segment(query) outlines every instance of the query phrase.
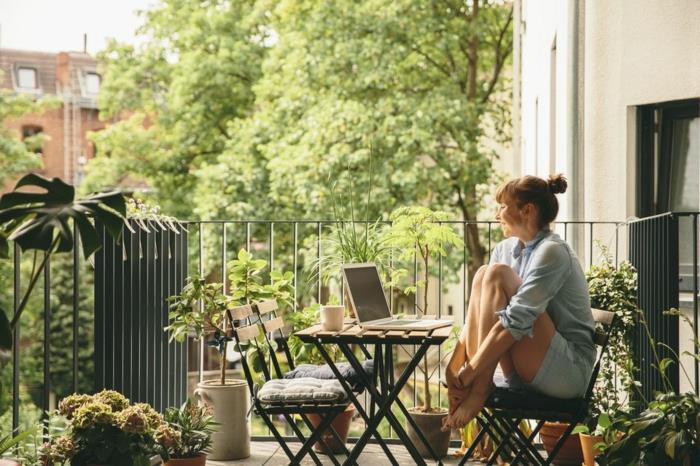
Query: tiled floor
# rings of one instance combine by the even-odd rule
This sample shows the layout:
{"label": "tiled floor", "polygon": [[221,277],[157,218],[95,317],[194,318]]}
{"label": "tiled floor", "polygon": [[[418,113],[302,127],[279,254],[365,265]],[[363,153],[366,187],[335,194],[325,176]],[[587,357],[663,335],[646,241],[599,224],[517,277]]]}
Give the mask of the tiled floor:
{"label": "tiled floor", "polygon": [[[251,456],[245,460],[223,462],[215,461],[208,461],[207,466],[256,466],[260,465],[271,466],[280,466],[289,464],[288,458],[276,442],[271,441],[267,442],[252,442],[251,447]],[[391,464],[379,446],[375,444],[369,444],[365,448],[359,458],[358,465],[382,466]],[[402,445],[391,445],[390,448],[400,465],[410,465],[415,463],[407,451]],[[457,464],[461,458],[449,454],[443,459],[442,464]],[[301,464],[306,465],[314,465],[313,461],[308,456]],[[299,450],[301,444],[296,443],[289,443],[293,451]],[[319,455],[324,464],[332,465],[331,461],[322,455]],[[468,461],[467,465],[477,465],[482,463]],[[342,463],[344,456],[337,456],[338,460]],[[428,461],[428,465],[437,464],[433,461]]]}

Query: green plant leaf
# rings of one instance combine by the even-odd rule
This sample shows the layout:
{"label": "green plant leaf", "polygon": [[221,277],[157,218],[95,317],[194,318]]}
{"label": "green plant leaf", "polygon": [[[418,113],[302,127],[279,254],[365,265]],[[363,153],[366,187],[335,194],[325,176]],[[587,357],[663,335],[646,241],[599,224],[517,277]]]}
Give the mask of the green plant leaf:
{"label": "green plant leaf", "polygon": [[50,180],[35,174],[30,174],[20,179],[15,188],[31,187],[41,192],[31,192],[13,191],[0,197],[0,224],[12,224],[9,239],[14,241],[24,250],[34,249],[48,252],[57,239],[57,252],[67,252],[73,249],[73,234],[70,227],[70,221],[74,219],[76,227],[79,232],[84,255],[86,259],[100,247],[98,235],[90,219],[101,222],[116,241],[120,238],[126,212],[126,204],[122,194],[118,192],[98,193],[79,200],[74,199],[75,191],[73,187],[57,178]]}

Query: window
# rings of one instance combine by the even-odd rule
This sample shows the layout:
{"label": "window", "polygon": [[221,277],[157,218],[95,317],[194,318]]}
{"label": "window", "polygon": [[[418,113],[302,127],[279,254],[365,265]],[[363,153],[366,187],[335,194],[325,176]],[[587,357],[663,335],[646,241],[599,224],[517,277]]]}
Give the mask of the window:
{"label": "window", "polygon": [[89,72],[85,74],[85,93],[89,95],[96,95],[99,93],[101,81],[101,78],[99,74],[94,72]]}
{"label": "window", "polygon": [[[671,211],[700,212],[700,99],[688,100],[641,106],[638,110],[637,133],[638,149],[637,164],[637,215],[642,217]],[[681,283],[679,284],[682,291],[692,290],[692,262],[693,252],[692,226],[690,217],[679,217],[679,248]]]}
{"label": "window", "polygon": [[43,131],[42,127],[33,125],[22,126],[22,139],[25,143],[25,145],[29,151],[39,154],[43,154],[43,139],[42,135]]}
{"label": "window", "polygon": [[19,67],[17,70],[17,87],[24,89],[38,89],[38,74],[36,68],[26,67]]}

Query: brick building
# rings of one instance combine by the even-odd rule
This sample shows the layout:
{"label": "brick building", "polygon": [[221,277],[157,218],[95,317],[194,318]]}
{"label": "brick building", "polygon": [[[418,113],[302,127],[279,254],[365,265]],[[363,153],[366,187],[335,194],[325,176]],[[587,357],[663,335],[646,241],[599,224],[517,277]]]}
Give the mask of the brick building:
{"label": "brick building", "polygon": [[47,136],[41,149],[44,168],[38,172],[49,177],[58,177],[73,184],[79,184],[82,177],[85,163],[96,154],[94,146],[86,137],[88,132],[102,129],[106,125],[98,119],[97,97],[101,79],[98,73],[96,60],[86,53],[74,52],[46,53],[42,52],[0,49],[0,69],[3,73],[0,82],[1,87],[16,92],[27,93],[40,97],[46,95],[57,95],[63,103],[60,107],[46,111],[42,114],[32,114],[4,123],[9,127],[18,131],[23,138],[41,132]]}

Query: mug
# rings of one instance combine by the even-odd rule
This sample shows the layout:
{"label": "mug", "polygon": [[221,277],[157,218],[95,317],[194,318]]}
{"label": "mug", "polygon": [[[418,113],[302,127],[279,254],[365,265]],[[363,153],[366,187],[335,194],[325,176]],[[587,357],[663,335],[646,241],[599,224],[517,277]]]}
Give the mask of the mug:
{"label": "mug", "polygon": [[344,315],[344,306],[334,305],[328,305],[322,307],[320,312],[321,326],[323,330],[330,331],[339,331],[343,329]]}

